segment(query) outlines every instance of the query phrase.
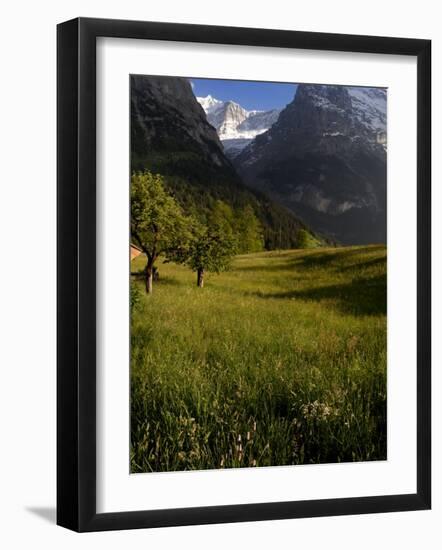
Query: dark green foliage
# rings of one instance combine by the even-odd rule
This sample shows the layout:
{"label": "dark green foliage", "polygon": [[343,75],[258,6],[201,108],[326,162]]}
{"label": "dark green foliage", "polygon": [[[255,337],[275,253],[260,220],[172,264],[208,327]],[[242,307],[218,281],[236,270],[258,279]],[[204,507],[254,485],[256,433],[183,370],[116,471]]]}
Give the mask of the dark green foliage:
{"label": "dark green foliage", "polygon": [[245,210],[254,214],[260,227],[262,234],[264,248],[268,250],[282,248],[287,249],[296,247],[298,240],[298,230],[305,227],[302,222],[285,209],[277,205],[260,193],[250,191],[242,185],[238,177],[230,171],[221,175],[210,167],[201,162],[196,155],[170,153],[163,155],[152,154],[142,162],[134,162],[135,170],[141,166],[157,173],[161,173],[166,186],[182,207],[187,214],[195,216],[201,221],[206,221],[209,214],[219,200],[227,204],[236,211]]}

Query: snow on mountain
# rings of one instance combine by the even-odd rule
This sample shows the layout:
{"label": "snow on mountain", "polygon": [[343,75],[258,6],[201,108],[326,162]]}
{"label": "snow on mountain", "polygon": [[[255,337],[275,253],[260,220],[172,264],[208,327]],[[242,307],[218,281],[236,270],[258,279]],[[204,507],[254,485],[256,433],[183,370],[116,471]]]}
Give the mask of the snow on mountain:
{"label": "snow on mountain", "polygon": [[224,151],[228,157],[228,158],[233,159],[240,154],[243,149],[253,141],[253,138],[236,138],[234,139],[226,139],[222,141],[222,146],[223,144]]}
{"label": "snow on mountain", "polygon": [[279,110],[264,111],[254,110],[247,110],[237,103],[232,101],[221,101],[209,95],[209,96],[196,98],[206,113],[207,119],[212,126],[214,126],[224,146],[225,152],[230,156],[235,156],[258,135],[267,131],[276,121],[279,115]]}
{"label": "snow on mountain", "polygon": [[341,243],[352,244],[386,242],[386,152],[387,148],[386,117],[386,91],[378,88],[362,88],[328,85],[299,84],[294,100],[280,113],[277,121],[264,134],[256,136],[254,140],[233,159],[233,163],[247,185],[263,193],[304,219],[307,224],[320,233],[327,234]]}
{"label": "snow on mountain", "polygon": [[376,132],[386,132],[387,124],[387,93],[386,89],[376,88],[352,87],[347,87],[351,99],[353,112],[362,124],[369,130]]}
{"label": "snow on mountain", "polygon": [[[379,88],[347,87],[348,95],[341,97],[333,87],[324,85],[303,85],[310,97],[311,104],[324,111],[331,111],[337,114],[347,112],[352,113],[350,118],[354,120],[356,124],[360,123],[367,133],[372,136],[372,141],[383,145],[385,150],[387,146],[387,90]],[[247,110],[234,101],[222,101],[210,95],[196,98],[204,110],[210,124],[214,126],[228,156],[233,159],[256,137],[270,129],[277,120],[281,111],[276,109],[268,111]],[[324,136],[336,137],[343,134],[331,128],[331,131],[325,131]]]}
{"label": "snow on mountain", "polygon": [[244,136],[239,129],[240,125],[246,120],[250,113],[244,109],[238,104],[232,101],[224,102],[223,108],[217,109],[214,117],[209,113],[207,117],[210,123],[214,125],[221,140],[230,139],[237,139],[249,137],[255,137],[253,136]]}
{"label": "snow on mountain", "polygon": [[303,85],[303,89],[309,94],[310,98],[311,104],[320,109],[338,112],[343,110],[346,111],[352,111],[353,116],[370,132],[386,132],[387,106],[387,93],[386,89],[380,88],[356,87],[345,87],[351,100],[340,96],[334,87],[329,85]]}
{"label": "snow on mountain", "polygon": [[212,112],[218,108],[216,107],[222,106],[223,102],[215,98],[214,98],[210,95],[209,95],[205,97],[198,97],[197,99],[198,101],[201,105],[206,113]]}
{"label": "snow on mountain", "polygon": [[275,109],[268,111],[253,111],[249,112],[249,116],[240,124],[238,129],[241,133],[248,132],[256,132],[255,135],[258,135],[269,129],[276,121],[278,118],[280,110]]}

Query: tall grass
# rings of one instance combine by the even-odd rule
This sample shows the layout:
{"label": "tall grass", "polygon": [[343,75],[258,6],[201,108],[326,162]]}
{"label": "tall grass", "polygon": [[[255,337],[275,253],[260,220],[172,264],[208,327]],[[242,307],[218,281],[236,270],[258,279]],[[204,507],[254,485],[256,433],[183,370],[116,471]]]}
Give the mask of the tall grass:
{"label": "tall grass", "polygon": [[[208,276],[204,290],[197,288],[195,275],[186,268],[172,264],[159,264],[160,277],[151,296],[141,295],[132,312],[131,361],[131,472],[224,468],[372,460],[386,459],[386,248],[380,246],[261,253],[236,257],[231,272]],[[142,257],[132,262],[132,270],[142,267]]]}

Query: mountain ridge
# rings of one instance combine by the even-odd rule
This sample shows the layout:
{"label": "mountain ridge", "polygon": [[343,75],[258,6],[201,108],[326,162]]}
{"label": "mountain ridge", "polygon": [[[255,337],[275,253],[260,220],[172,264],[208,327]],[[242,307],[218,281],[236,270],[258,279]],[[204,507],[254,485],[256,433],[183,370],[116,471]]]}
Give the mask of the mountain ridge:
{"label": "mountain ridge", "polygon": [[[233,159],[234,164],[248,186],[259,190],[277,202],[287,207],[315,230],[345,244],[366,244],[386,241],[386,90],[378,92],[374,89],[355,89],[342,86],[299,84],[294,100],[282,110],[276,123],[266,132],[259,135]],[[366,99],[371,95],[371,103]]]}

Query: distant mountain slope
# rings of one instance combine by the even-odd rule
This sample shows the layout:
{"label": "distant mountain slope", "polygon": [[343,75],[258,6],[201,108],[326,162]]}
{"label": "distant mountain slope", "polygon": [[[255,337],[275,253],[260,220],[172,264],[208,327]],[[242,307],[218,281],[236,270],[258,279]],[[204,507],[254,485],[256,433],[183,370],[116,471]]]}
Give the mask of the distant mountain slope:
{"label": "distant mountain slope", "polygon": [[237,103],[232,101],[221,101],[209,95],[205,97],[197,97],[197,100],[201,105],[206,113],[208,121],[214,126],[222,142],[227,155],[232,158],[242,150],[253,138],[269,129],[276,121],[279,115],[279,110],[275,109],[267,111],[247,110]]}
{"label": "distant mountain slope", "polygon": [[234,159],[234,163],[248,186],[264,193],[299,216],[314,229],[346,244],[384,243],[386,239],[386,91],[381,89],[299,84],[293,101],[281,112],[277,121],[268,131],[258,136]]}
{"label": "distant mountain slope", "polygon": [[170,77],[157,77],[134,75],[131,79],[131,169],[136,170],[149,169],[163,175],[169,188],[187,211],[203,218],[218,199],[226,202],[234,208],[252,207],[263,225],[266,247],[270,249],[278,247],[285,248],[297,247],[299,231],[306,226],[284,207],[277,205],[260,193],[247,188],[226,156],[215,129],[207,120],[205,112],[196,99],[189,83],[186,79]]}

